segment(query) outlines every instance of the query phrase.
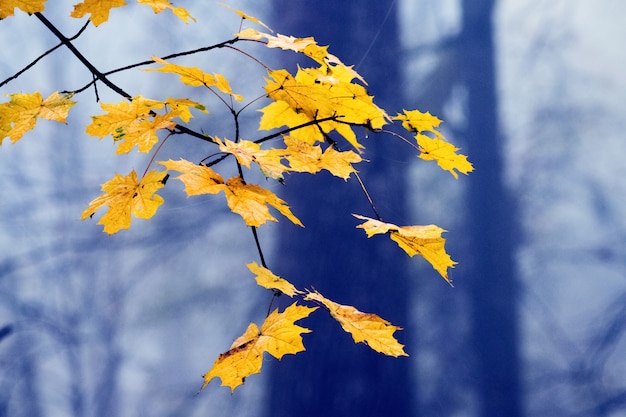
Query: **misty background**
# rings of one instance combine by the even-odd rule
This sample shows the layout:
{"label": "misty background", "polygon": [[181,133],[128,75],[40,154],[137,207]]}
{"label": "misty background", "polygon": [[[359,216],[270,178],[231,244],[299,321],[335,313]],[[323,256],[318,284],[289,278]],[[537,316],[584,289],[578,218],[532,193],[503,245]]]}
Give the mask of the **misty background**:
{"label": "misty background", "polygon": [[[114,173],[142,172],[151,156],[137,153],[117,157],[110,137],[99,140],[83,133],[90,116],[102,113],[91,88],[77,95],[66,125],[42,120],[15,145],[6,138],[0,151],[0,416],[191,416],[328,415],[497,416],[608,416],[620,416],[626,409],[626,281],[626,175],[624,130],[626,109],[626,30],[621,22],[626,5],[618,0],[392,1],[251,2],[242,0],[227,3],[264,21],[279,34],[314,37],[367,78],[371,94],[392,114],[414,107],[440,116],[447,138],[474,162],[476,172],[457,180],[381,134],[362,139],[375,163],[360,168],[386,221],[401,224],[436,224],[447,230],[448,251],[459,264],[449,272],[455,286],[451,289],[423,259],[409,259],[388,239],[366,239],[349,214],[368,207],[353,181],[306,175],[289,176],[285,187],[247,173],[247,178],[281,193],[308,228],[304,230],[281,223],[259,228],[269,267],[301,288],[313,286],[333,300],[378,314],[405,329],[397,333],[410,358],[387,358],[356,344],[331,321],[302,322],[314,332],[303,337],[307,351],[278,361],[267,357],[261,374],[250,377],[233,395],[216,380],[197,396],[203,374],[250,322],[262,322],[271,294],[256,285],[245,264],[259,260],[250,231],[226,208],[222,195],[186,198],[177,180],[159,192],[166,201],[151,221],[133,220],[132,228],[108,237],[93,220],[80,221],[80,214]],[[166,11],[155,16],[149,7],[134,4],[112,11],[109,21],[96,28],[91,26],[74,43],[101,71],[226,40],[239,30],[239,17],[213,2],[180,2],[199,22],[186,25]],[[191,127],[233,140],[231,114],[202,90],[184,86],[172,75],[131,70],[110,77],[127,92],[153,98],[188,97],[206,104],[210,115],[196,114]],[[58,42],[36,18],[19,12],[0,22],[0,83]],[[1,89],[0,93],[73,90],[87,84],[92,76],[62,47]],[[248,99],[262,95],[264,70],[234,50],[218,50],[177,59],[176,63],[226,75],[235,91]],[[176,135],[165,144],[158,157],[197,161],[215,151],[194,139]],[[48,3],[45,14],[67,37],[77,32],[84,22],[68,18],[72,6]],[[236,45],[274,67],[295,68],[294,55],[244,43]],[[243,138],[255,138],[259,104],[243,113]],[[121,98],[99,83],[98,92],[103,103],[118,102]],[[307,203],[307,197],[328,199],[317,207]]]}

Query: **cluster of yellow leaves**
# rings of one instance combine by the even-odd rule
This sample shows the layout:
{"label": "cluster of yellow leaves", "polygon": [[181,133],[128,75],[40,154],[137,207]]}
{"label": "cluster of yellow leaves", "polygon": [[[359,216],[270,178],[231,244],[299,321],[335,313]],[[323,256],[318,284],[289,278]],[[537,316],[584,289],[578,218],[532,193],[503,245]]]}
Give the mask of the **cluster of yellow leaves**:
{"label": "cluster of yellow leaves", "polygon": [[390,238],[394,241],[411,257],[418,254],[425,258],[440,274],[449,284],[453,284],[449,278],[446,270],[456,264],[445,251],[445,240],[441,235],[445,230],[435,225],[417,226],[400,226],[359,215],[353,214],[354,217],[366,221],[357,227],[363,229],[369,238],[376,234],[389,234]]}
{"label": "cluster of yellow leaves", "polygon": [[216,194],[223,190],[225,194],[229,208],[235,213],[241,215],[247,225],[257,227],[269,221],[277,222],[276,218],[271,215],[267,206],[271,206],[295,224],[302,226],[300,220],[295,217],[285,202],[270,191],[257,185],[244,183],[239,176],[232,177],[225,182],[222,176],[206,165],[199,165],[182,159],[177,161],[158,162],[169,170],[173,170],[183,173],[176,178],[185,183],[185,191],[188,196],[204,194]]}
{"label": "cluster of yellow leaves", "polygon": [[[435,160],[441,168],[448,171],[457,179],[458,177],[456,170],[466,175],[473,170],[472,164],[468,161],[466,156],[455,152],[459,149],[445,140],[444,136],[437,129],[442,121],[428,112],[424,113],[417,110],[407,111],[405,109],[404,114],[399,114],[393,119],[402,121],[403,127],[409,131],[415,133],[415,138],[421,152],[420,157],[425,160]],[[424,132],[431,133],[434,137],[427,136]]]}
{"label": "cluster of yellow leaves", "polygon": [[10,94],[10,102],[0,103],[0,146],[5,137],[9,137],[13,143],[19,140],[27,131],[32,130],[35,126],[38,118],[56,121],[65,123],[69,110],[76,102],[70,100],[70,95],[63,95],[56,92],[44,99],[39,92],[29,94]]}
{"label": "cluster of yellow leaves", "polygon": [[[108,21],[110,10],[114,8],[125,6],[127,3],[123,0],[85,0],[80,3],[76,4],[70,16],[76,18],[81,18],[89,13],[91,22],[96,26]],[[30,14],[44,11],[46,0],[0,0],[0,20],[13,15],[16,7],[26,13]],[[159,13],[164,10],[169,9],[178,17],[187,23],[191,20],[196,21],[185,8],[179,7],[174,7],[169,0],[137,0],[137,3],[147,5],[151,7],[155,13]]]}
{"label": "cluster of yellow leaves", "polygon": [[356,79],[364,83],[362,77],[350,67],[345,65],[336,57],[327,52],[327,47],[317,45],[313,38],[297,38],[280,35],[275,36],[250,29],[246,29],[236,34],[238,38],[255,39],[266,39],[268,47],[300,52],[311,58],[320,65],[315,68],[299,68],[294,76],[284,69],[269,71],[265,89],[267,96],[275,101],[262,109],[263,114],[259,129],[268,130],[284,126],[295,128],[308,122],[319,121],[316,125],[298,129],[291,134],[311,145],[325,140],[325,134],[335,131],[342,136],[357,149],[362,149],[363,145],[359,143],[352,126],[363,126],[373,129],[381,129],[389,119],[385,111],[373,103],[373,99],[362,85],[352,82]]}
{"label": "cluster of yellow leaves", "polygon": [[[309,316],[317,307],[312,308],[300,305],[295,302],[285,309],[282,313],[275,310],[266,318],[260,329],[254,322],[250,324],[244,334],[235,340],[229,350],[219,355],[212,367],[204,376],[204,382],[201,389],[205,388],[213,378],[219,377],[223,386],[228,386],[233,391],[245,382],[246,378],[253,374],[260,373],[263,361],[263,353],[267,352],[279,360],[286,354],[295,354],[305,350],[301,334],[311,332],[310,329],[298,326],[295,322]],[[257,283],[262,287],[279,291],[291,297],[299,295],[306,301],[312,301],[324,307],[346,332],[350,333],[355,343],[364,343],[375,351],[394,357],[408,356],[403,347],[392,334],[401,328],[393,325],[375,314],[361,312],[354,307],[337,303],[328,299],[318,292],[300,291],[288,281],[274,274],[270,270],[252,262],[248,267],[256,276]]]}
{"label": "cluster of yellow leaves", "polygon": [[[138,95],[129,102],[124,100],[116,104],[101,103],[101,108],[108,113],[98,116],[92,116],[92,123],[86,127],[86,133],[102,138],[109,135],[118,143],[117,154],[124,154],[129,152],[137,145],[140,152],[149,152],[158,141],[157,131],[161,129],[172,129],[177,125],[173,120],[177,118],[187,123],[193,117],[190,108],[198,110],[206,113],[207,111],[204,105],[187,99],[179,99],[169,98],[164,101],[150,100]],[[168,110],[163,114],[159,114],[155,111],[165,108]]]}

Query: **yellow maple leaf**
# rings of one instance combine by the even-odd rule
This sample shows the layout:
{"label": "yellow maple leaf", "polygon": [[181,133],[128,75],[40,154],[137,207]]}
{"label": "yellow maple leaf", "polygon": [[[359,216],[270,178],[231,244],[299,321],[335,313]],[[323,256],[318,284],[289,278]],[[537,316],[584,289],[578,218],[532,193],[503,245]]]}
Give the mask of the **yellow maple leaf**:
{"label": "yellow maple leaf", "polygon": [[272,31],[270,28],[258,19],[252,16],[251,16],[240,10],[235,9],[223,3],[219,3],[221,6],[226,8],[232,11],[237,14],[244,19],[249,20],[262,26],[271,31]]}
{"label": "yellow maple leaf", "polygon": [[[129,153],[137,145],[139,152],[149,152],[159,139],[156,131],[163,129],[172,129],[177,125],[172,119],[179,118],[187,122],[192,117],[189,107],[205,112],[207,111],[203,105],[187,99],[177,99],[169,98],[165,101],[159,101],[147,99],[142,96],[135,96],[131,102],[124,100],[115,104],[101,103],[101,108],[108,113],[97,116],[92,116],[92,123],[86,127],[86,133],[100,138],[109,135],[118,143],[117,154]],[[162,115],[155,112],[167,106],[169,110]]]}
{"label": "yellow maple leaf", "polygon": [[328,52],[328,46],[319,46],[313,37],[299,38],[278,34],[276,36],[258,31],[251,28],[247,28],[235,34],[236,37],[246,39],[256,39],[254,40],[266,39],[268,48],[279,48],[285,50],[290,50],[295,52],[302,53],[325,67],[323,71],[332,72],[335,66],[342,67],[354,78],[359,79],[362,83],[367,84],[363,78],[350,66],[346,66],[335,56]]}
{"label": "yellow maple leaf", "polygon": [[279,149],[275,149],[263,150],[259,147],[262,145],[246,140],[241,140],[235,143],[227,139],[222,142],[219,138],[215,138],[219,145],[220,151],[232,154],[235,156],[239,163],[248,168],[252,162],[257,163],[263,174],[267,177],[279,180],[283,180],[283,174],[288,168],[281,161],[286,151]]}
{"label": "yellow maple leaf", "polygon": [[246,265],[252,273],[256,274],[256,280],[257,284],[265,288],[278,290],[290,297],[292,297],[298,294],[302,294],[302,292],[296,289],[296,287],[288,281],[276,275],[266,268],[259,265],[255,262]]}
{"label": "yellow maple leaf", "polygon": [[65,124],[69,109],[76,103],[70,99],[71,95],[62,95],[57,92],[53,93],[44,100],[39,92],[29,94],[22,93],[9,95],[11,101],[4,103],[0,103],[0,146],[4,138],[9,137],[13,143],[19,140],[27,131],[32,130],[35,126],[38,118],[61,122]]}
{"label": "yellow maple leaf", "polygon": [[284,201],[270,191],[264,188],[254,184],[244,184],[240,177],[236,176],[229,179],[226,183],[227,189],[225,190],[228,206],[235,213],[241,215],[247,225],[257,227],[269,221],[277,222],[277,219],[272,216],[269,211],[268,206],[273,207],[296,225],[303,226],[299,219],[294,215]]}
{"label": "yellow maple leaf", "polygon": [[362,158],[356,153],[352,151],[346,151],[340,152],[330,146],[323,152],[319,145],[314,146],[291,136],[286,136],[284,139],[287,146],[285,157],[289,162],[291,171],[301,172],[316,173],[323,169],[327,170],[332,174],[347,180],[352,172],[356,172],[352,164],[361,162]]}
{"label": "yellow maple leaf", "polygon": [[185,192],[190,196],[205,194],[216,194],[225,189],[224,181],[222,176],[209,167],[196,164],[181,158],[179,161],[167,160],[169,161],[159,161],[158,163],[164,166],[169,170],[181,171],[181,175],[175,178],[183,182],[185,186]]}
{"label": "yellow maple leaf", "polygon": [[112,8],[121,7],[127,4],[124,0],[85,0],[78,4],[74,5],[74,9],[69,16],[76,18],[81,18],[87,14],[91,14],[90,19],[94,26],[98,26],[102,23],[108,21],[110,11]]}
{"label": "yellow maple leaf", "polygon": [[447,268],[453,268],[456,262],[452,260],[445,250],[445,240],[441,235],[445,230],[435,225],[417,226],[399,226],[363,216],[353,214],[354,217],[366,221],[356,227],[364,229],[369,238],[376,234],[389,234],[391,239],[394,241],[411,257],[418,254],[427,260],[440,274],[448,283],[452,285],[452,281],[448,278]]}
{"label": "yellow maple leaf", "polygon": [[270,214],[268,206],[272,207],[296,224],[302,226],[300,220],[295,217],[286,204],[272,192],[257,185],[244,183],[239,176],[233,177],[224,182],[223,178],[209,167],[195,164],[182,159],[177,161],[158,162],[170,170],[177,170],[183,174],[175,178],[185,183],[185,190],[188,196],[203,194],[216,194],[224,190],[228,205],[232,212],[239,214],[248,226],[253,226],[257,227],[269,221],[278,221]]}
{"label": "yellow maple leaf", "polygon": [[[457,171],[467,175],[469,172],[473,171],[473,167],[465,155],[455,153],[460,149],[445,140],[444,136],[437,129],[441,122],[439,118],[430,114],[429,112],[423,113],[417,110],[408,111],[404,110],[404,114],[399,114],[392,119],[397,120],[401,120],[404,128],[411,132],[416,133],[415,137],[421,153],[419,157],[425,160],[435,160],[440,167],[445,170],[450,172],[454,177],[458,179]],[[430,132],[434,137],[423,134],[423,132]]]}
{"label": "yellow maple leaf", "polygon": [[238,94],[234,94],[227,79],[221,74],[209,74],[196,67],[188,67],[170,63],[160,58],[154,56],[150,58],[158,63],[162,64],[165,66],[154,69],[148,69],[144,71],[153,71],[171,73],[179,75],[181,80],[184,84],[196,87],[200,86],[204,86],[208,88],[215,87],[223,93],[231,96],[236,100],[240,101],[244,98]]}
{"label": "yellow maple leaf", "polygon": [[239,386],[243,384],[246,378],[250,375],[260,373],[263,361],[263,353],[267,352],[279,360],[286,354],[295,354],[305,350],[301,334],[310,332],[309,329],[295,325],[295,322],[309,316],[316,308],[301,306],[294,303],[288,307],[280,314],[277,308],[267,317],[259,330],[255,323],[251,323],[243,335],[237,338],[229,350],[219,355],[212,367],[203,377],[204,381],[201,389],[205,388],[213,378],[217,377],[221,378],[221,385],[230,387],[232,392]]}
{"label": "yellow maple leaf", "polygon": [[0,20],[10,16],[14,16],[14,9],[17,8],[21,10],[26,13],[31,14],[39,12],[43,12],[45,7],[44,4],[47,0],[0,0]]}
{"label": "yellow maple leaf", "polygon": [[102,190],[104,194],[91,201],[88,208],[81,214],[81,220],[91,217],[103,206],[108,206],[107,212],[103,215],[98,223],[104,225],[104,233],[113,234],[120,230],[129,228],[131,224],[131,214],[138,218],[147,219],[153,217],[164,198],[154,193],[164,186],[165,172],[150,171],[139,181],[135,170],[126,176],[116,174],[114,178],[102,185]]}
{"label": "yellow maple leaf", "polygon": [[376,314],[362,312],[351,306],[338,304],[322,296],[318,291],[314,292],[308,292],[304,299],[308,300],[312,300],[322,304],[326,307],[333,318],[338,321],[344,330],[352,335],[353,339],[356,343],[364,342],[372,349],[383,354],[396,357],[409,355],[403,349],[404,345],[400,344],[392,335],[397,330],[402,330],[401,328],[393,325]]}
{"label": "yellow maple leaf", "polygon": [[[297,115],[304,114],[311,121],[330,118],[330,120],[318,123],[319,128],[327,132],[334,130],[341,135],[357,149],[364,148],[358,141],[350,125],[356,125],[367,126],[374,129],[380,129],[385,124],[388,117],[384,111],[373,103],[373,97],[369,95],[363,86],[348,81],[350,76],[347,71],[337,70],[337,76],[329,75],[326,66],[319,68],[298,69],[295,78],[284,69],[268,72],[271,79],[267,79],[265,89],[270,99],[287,103]],[[261,126],[265,128],[276,128],[285,124],[289,127],[295,127],[301,124],[303,119],[291,117],[293,113],[286,113],[284,108],[278,108],[274,107],[262,109],[264,116]]]}
{"label": "yellow maple leaf", "polygon": [[170,9],[174,15],[178,17],[186,23],[188,23],[191,18],[195,23],[196,19],[183,7],[175,7],[167,0],[136,0],[140,4],[144,4],[150,6],[153,10],[155,14],[159,13],[166,9]]}

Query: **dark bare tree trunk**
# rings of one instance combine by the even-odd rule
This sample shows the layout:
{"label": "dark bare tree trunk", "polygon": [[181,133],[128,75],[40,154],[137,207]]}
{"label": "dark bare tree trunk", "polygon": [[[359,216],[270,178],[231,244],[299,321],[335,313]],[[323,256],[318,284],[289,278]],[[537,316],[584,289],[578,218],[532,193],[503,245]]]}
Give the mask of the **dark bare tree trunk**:
{"label": "dark bare tree trunk", "polygon": [[[271,269],[302,287],[314,287],[334,301],[355,306],[363,311],[375,313],[399,326],[408,327],[409,281],[406,271],[406,255],[387,239],[367,239],[351,214],[375,215],[354,177],[347,182],[322,173],[317,175],[294,175],[287,178],[283,196],[307,228],[300,230],[285,224],[281,227]],[[307,351],[294,357],[286,357],[272,368],[268,383],[270,387],[267,416],[411,416],[415,391],[412,384],[410,359],[386,357],[373,351],[363,344],[355,346],[350,335],[344,332],[336,322],[322,314],[306,323],[315,333],[303,338]],[[402,109],[393,100],[400,95],[396,10],[392,1],[338,1],[296,2],[289,0],[275,0],[275,18],[272,25],[278,32],[299,37],[312,36],[322,45],[330,45],[330,51],[348,65],[355,65],[368,82],[376,103],[395,112]],[[405,197],[405,165],[400,164],[402,144],[387,136],[363,133],[360,139],[367,149],[364,157],[373,161],[359,165],[358,169],[382,216],[388,221],[402,224],[407,221]],[[396,333],[401,342],[409,343],[407,330]],[[314,66],[312,61],[300,65]]]}
{"label": "dark bare tree trunk", "polygon": [[468,99],[468,108],[466,138],[470,149],[469,156],[476,169],[469,177],[467,220],[470,243],[469,248],[470,271],[467,284],[472,305],[473,338],[472,342],[476,360],[477,384],[481,405],[481,417],[522,416],[521,398],[517,304],[518,285],[514,259],[515,245],[518,229],[516,223],[515,208],[510,195],[503,183],[504,174],[501,137],[499,131],[493,29],[494,0],[462,0],[463,28],[459,38],[459,61]]}

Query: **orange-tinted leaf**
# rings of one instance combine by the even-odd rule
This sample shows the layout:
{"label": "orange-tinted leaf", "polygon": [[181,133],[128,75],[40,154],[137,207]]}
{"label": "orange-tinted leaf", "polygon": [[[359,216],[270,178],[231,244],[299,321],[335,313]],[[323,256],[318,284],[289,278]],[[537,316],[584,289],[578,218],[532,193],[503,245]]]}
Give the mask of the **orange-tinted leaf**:
{"label": "orange-tinted leaf", "polygon": [[383,354],[396,357],[401,356],[408,356],[404,350],[402,345],[393,337],[393,333],[397,330],[402,330],[401,328],[393,325],[375,314],[361,312],[352,306],[338,304],[322,296],[318,291],[307,293],[305,300],[312,300],[323,304],[328,310],[333,318],[339,322],[344,330],[352,335],[353,339],[356,343],[364,342],[372,349]]}
{"label": "orange-tinted leaf", "polygon": [[149,69],[145,71],[154,71],[172,73],[179,75],[181,80],[184,84],[196,87],[203,86],[210,88],[215,87],[223,93],[231,96],[236,100],[240,101],[244,98],[240,95],[234,94],[227,79],[221,74],[208,74],[196,67],[187,67],[169,63],[163,59],[153,56],[152,59],[156,62],[164,65],[163,67],[154,69]]}
{"label": "orange-tinted leaf", "polygon": [[71,95],[62,95],[57,92],[52,94],[44,100],[39,92],[29,94],[13,94],[9,95],[11,101],[4,103],[0,103],[0,146],[4,138],[9,137],[14,144],[17,141],[28,131],[34,128],[38,118],[41,118],[65,123],[69,110],[76,102],[70,100]]}
{"label": "orange-tinted leaf", "polygon": [[102,185],[103,195],[91,201],[88,208],[82,212],[81,221],[92,216],[103,206],[108,206],[108,210],[102,217],[98,223],[104,225],[104,233],[113,234],[120,230],[129,228],[131,224],[131,214],[138,218],[149,219],[155,214],[159,206],[163,203],[163,198],[154,193],[164,186],[165,172],[149,171],[139,182],[135,170],[126,176],[116,174],[114,178]]}
{"label": "orange-tinted leaf", "polygon": [[190,19],[196,21],[186,9],[181,7],[175,7],[167,0],[137,0],[138,3],[143,4],[150,6],[153,10],[155,14],[159,13],[166,9],[170,9],[174,14],[186,23],[188,23]]}
{"label": "orange-tinted leaf", "polygon": [[256,280],[257,284],[265,288],[278,290],[290,297],[303,293],[296,289],[295,286],[286,280],[274,274],[268,269],[259,265],[255,262],[246,265],[252,273],[256,274]]}
{"label": "orange-tinted leaf", "polygon": [[108,21],[110,11],[112,8],[121,7],[127,4],[124,0],[85,0],[81,3],[74,5],[74,9],[71,13],[71,17],[77,18],[81,18],[87,14],[91,14],[90,19],[94,26],[97,26],[104,22]]}
{"label": "orange-tinted leaf", "polygon": [[[428,112],[424,113],[417,110],[407,111],[405,109],[404,114],[399,114],[392,119],[397,120],[401,120],[404,128],[416,134],[415,138],[421,151],[420,158],[426,160],[435,160],[441,168],[448,171],[456,178],[458,178],[457,171],[467,175],[469,172],[473,171],[473,167],[465,155],[455,153],[460,149],[445,140],[444,136],[438,130],[441,120]],[[430,133],[433,137],[424,134],[424,132]]]}
{"label": "orange-tinted leaf", "polygon": [[44,4],[47,0],[0,0],[0,20],[10,16],[14,16],[14,9],[17,8],[21,10],[26,13],[31,14],[39,12],[43,12],[45,7]]}
{"label": "orange-tinted leaf", "polygon": [[233,391],[244,382],[249,375],[260,373],[263,361],[263,353],[267,352],[279,360],[286,354],[295,354],[305,350],[301,334],[310,332],[309,329],[298,326],[295,322],[308,316],[316,309],[298,305],[294,303],[288,307],[280,314],[277,308],[266,318],[259,332],[257,324],[251,323],[244,334],[238,338],[227,352],[220,354],[210,370],[204,376],[204,382],[201,389],[205,388],[213,378],[219,377],[223,386],[228,386]]}
{"label": "orange-tinted leaf", "polygon": [[399,226],[363,216],[353,214],[354,217],[366,221],[356,227],[364,229],[368,237],[378,234],[389,234],[391,239],[397,243],[411,257],[418,254],[425,258],[440,274],[448,283],[452,284],[451,280],[448,278],[447,269],[452,267],[456,264],[445,251],[445,240],[441,235],[445,230],[434,225],[420,226]]}

